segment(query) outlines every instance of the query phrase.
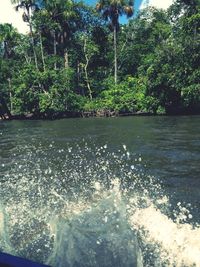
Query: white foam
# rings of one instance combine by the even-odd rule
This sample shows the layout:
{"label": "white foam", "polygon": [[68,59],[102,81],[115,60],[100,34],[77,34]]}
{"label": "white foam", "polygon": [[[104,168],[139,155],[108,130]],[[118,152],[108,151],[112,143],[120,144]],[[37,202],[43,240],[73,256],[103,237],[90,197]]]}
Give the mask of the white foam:
{"label": "white foam", "polygon": [[122,195],[120,191],[120,183],[118,179],[112,181],[112,189],[106,191],[100,183],[94,183],[95,192],[92,200],[86,202],[80,200],[76,203],[66,203],[66,206],[63,211],[61,216],[53,219],[48,225],[52,235],[54,238],[54,249],[47,263],[53,266],[58,266],[58,261],[62,261],[59,266],[72,266],[76,262],[81,262],[85,261],[89,263],[87,266],[95,266],[96,259],[98,259],[99,246],[103,252],[105,250],[104,260],[109,262],[114,257],[119,257],[122,264],[122,266],[130,266],[130,263],[135,264],[132,266],[143,267],[141,252],[136,237],[133,232],[131,232],[126,219],[126,205],[122,199]]}
{"label": "white foam", "polygon": [[4,229],[4,216],[2,211],[0,209],[0,238],[2,234]]}
{"label": "white foam", "polygon": [[167,259],[170,265],[168,266],[174,266],[178,267],[185,266],[200,266],[200,227],[193,228],[190,224],[179,224],[174,222],[154,206],[152,205],[147,208],[137,210],[130,218],[130,224],[141,233],[142,238],[144,242],[152,245],[154,244],[158,244],[160,248],[160,256],[162,261],[166,262],[166,252],[167,254]]}
{"label": "white foam", "polygon": [[[60,171],[54,170],[52,163],[44,164],[45,170],[40,169],[41,159],[37,160],[34,172],[31,165],[27,164],[27,159],[18,165],[2,188],[4,195],[5,210],[0,208],[0,247],[5,246],[8,253],[11,249],[18,255],[24,255],[28,258],[44,262],[49,257],[48,262],[52,263],[51,266],[57,266],[61,256],[64,264],[69,263],[91,261],[90,266],[95,266],[95,261],[102,262],[97,253],[105,248],[108,259],[113,260],[115,255],[122,261],[137,261],[137,266],[164,266],[189,267],[194,265],[200,267],[200,229],[187,223],[192,217],[188,209],[178,203],[176,208],[181,212],[174,214],[176,222],[162,213],[163,207],[167,208],[170,202],[169,198],[164,195],[160,183],[152,177],[137,171],[142,160],[140,156],[133,158],[124,144],[122,155],[119,149],[119,156],[113,152],[103,156],[108,146],[103,146],[96,151],[95,158],[87,146],[84,151],[91,156],[92,161],[88,160],[80,147],[78,154],[74,148],[69,147],[67,153],[61,149],[59,155],[63,153],[63,158],[67,158]],[[140,257],[140,250],[137,238],[141,239],[141,247],[144,258]],[[152,260],[149,265],[145,262],[153,253]],[[130,161],[130,166],[126,165],[127,157]],[[147,253],[150,246],[152,254]],[[112,179],[119,176],[121,179]],[[125,258],[130,254],[130,259]],[[42,157],[46,160],[46,154]],[[75,165],[78,159],[79,164]]]}

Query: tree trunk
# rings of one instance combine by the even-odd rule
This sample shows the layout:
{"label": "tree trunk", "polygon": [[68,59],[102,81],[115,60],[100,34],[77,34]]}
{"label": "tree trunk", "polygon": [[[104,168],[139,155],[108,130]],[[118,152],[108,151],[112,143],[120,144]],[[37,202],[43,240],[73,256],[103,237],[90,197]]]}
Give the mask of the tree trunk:
{"label": "tree trunk", "polygon": [[11,84],[11,80],[12,79],[8,78],[9,91],[10,101],[10,113],[12,114],[13,107],[12,98],[12,91]]}
{"label": "tree trunk", "polygon": [[39,34],[40,42],[41,55],[42,57],[43,69],[45,72],[46,69],[44,55],[44,53],[42,41],[41,31]]}
{"label": "tree trunk", "polygon": [[69,68],[69,57],[67,48],[65,48],[64,53],[64,66],[66,69]]}
{"label": "tree trunk", "polygon": [[53,41],[54,51],[55,61],[54,66],[54,70],[57,70],[57,64],[56,60],[57,52],[57,47],[56,38],[55,29],[53,32]]}
{"label": "tree trunk", "polygon": [[114,25],[113,37],[115,38],[113,38],[114,44],[114,79],[116,85],[117,83],[117,27],[118,26]]}
{"label": "tree trunk", "polygon": [[31,39],[32,47],[34,56],[35,64],[37,71],[39,69],[38,66],[38,62],[35,49],[34,42],[33,34],[31,22],[30,25]]}
{"label": "tree trunk", "polygon": [[31,43],[33,51],[35,63],[36,69],[39,70],[38,66],[38,62],[35,49],[34,43],[33,32],[31,19],[30,12],[31,11],[27,10],[28,16],[29,25],[31,37]]}
{"label": "tree trunk", "polygon": [[87,87],[88,89],[90,100],[92,100],[92,93],[90,84],[89,80],[88,71],[89,60],[88,56],[86,52],[86,48],[87,44],[86,38],[85,37],[84,44],[84,51],[86,62],[86,64],[84,66],[85,75]]}
{"label": "tree trunk", "polygon": [[80,95],[85,96],[85,91],[82,85],[81,85],[82,71],[83,73],[82,67],[80,62],[78,60],[77,65],[77,86],[79,94],[82,94]]}
{"label": "tree trunk", "polygon": [[88,64],[89,63],[85,64],[84,70],[85,72],[86,82],[89,94],[90,100],[92,100],[92,94],[91,87],[89,81],[87,67],[88,69]]}

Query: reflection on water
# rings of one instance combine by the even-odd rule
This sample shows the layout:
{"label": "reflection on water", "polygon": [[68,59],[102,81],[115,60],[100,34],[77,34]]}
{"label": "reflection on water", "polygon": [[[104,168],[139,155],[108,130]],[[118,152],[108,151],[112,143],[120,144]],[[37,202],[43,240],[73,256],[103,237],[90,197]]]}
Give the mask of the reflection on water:
{"label": "reflection on water", "polygon": [[197,186],[199,186],[199,123],[200,117],[169,118],[143,118],[71,120],[65,120],[50,122],[33,121],[29,122],[0,122],[0,249],[13,254],[55,266],[159,266],[200,266],[199,192]]}

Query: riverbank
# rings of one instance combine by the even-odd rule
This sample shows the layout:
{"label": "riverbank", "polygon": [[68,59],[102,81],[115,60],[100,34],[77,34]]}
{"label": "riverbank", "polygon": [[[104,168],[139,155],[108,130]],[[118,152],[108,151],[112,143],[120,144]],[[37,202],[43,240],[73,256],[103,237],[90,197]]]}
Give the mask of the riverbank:
{"label": "riverbank", "polygon": [[167,115],[165,114],[155,114],[148,112],[133,112],[121,113],[109,111],[98,112],[94,111],[90,111],[86,112],[68,112],[64,113],[44,114],[37,114],[39,115],[33,114],[29,114],[13,115],[10,117],[4,116],[4,118],[0,118],[0,120],[51,120],[67,118],[100,118],[119,117],[138,116],[148,116],[163,115]]}
{"label": "riverbank", "polygon": [[31,113],[27,114],[17,114],[10,116],[10,117],[5,114],[3,117],[0,117],[0,120],[51,120],[67,118],[92,118],[90,117],[97,118],[119,117],[138,116],[175,116],[196,115],[200,115],[200,111],[178,111],[161,113],[145,112],[141,111],[133,112],[121,112],[106,110],[98,110],[96,111],[75,112],[60,112],[48,114],[44,113],[36,114]]}

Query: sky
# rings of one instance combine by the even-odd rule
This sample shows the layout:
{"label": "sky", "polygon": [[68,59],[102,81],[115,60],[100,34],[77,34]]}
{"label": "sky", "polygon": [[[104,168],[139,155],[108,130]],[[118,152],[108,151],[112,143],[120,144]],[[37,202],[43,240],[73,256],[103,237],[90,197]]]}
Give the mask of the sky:
{"label": "sky", "polygon": [[[29,31],[27,24],[23,22],[22,17],[22,11],[20,11],[16,12],[13,5],[11,4],[11,0],[0,0],[0,23],[9,23],[16,27],[20,33],[25,33]],[[135,11],[136,11],[148,5],[151,5],[160,8],[166,8],[171,4],[173,0],[135,0]],[[85,0],[86,3],[94,6],[97,1],[98,0]],[[120,21],[122,23],[126,23],[126,18],[122,17]]]}
{"label": "sky", "polygon": [[154,6],[158,8],[160,8],[167,9],[173,2],[173,0],[144,0],[142,1],[141,2],[140,9],[146,7],[147,5]]}

